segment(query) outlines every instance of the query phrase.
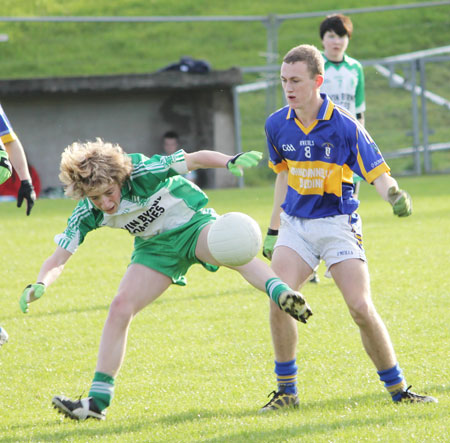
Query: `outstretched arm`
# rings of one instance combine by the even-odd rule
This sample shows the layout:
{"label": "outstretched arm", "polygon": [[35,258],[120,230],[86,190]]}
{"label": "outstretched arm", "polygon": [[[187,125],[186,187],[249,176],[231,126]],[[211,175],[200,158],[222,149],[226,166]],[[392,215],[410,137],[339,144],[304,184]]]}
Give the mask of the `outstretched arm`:
{"label": "outstretched arm", "polygon": [[251,151],[231,156],[216,151],[206,150],[202,150],[191,153],[185,153],[185,157],[187,166],[190,171],[198,169],[217,168],[228,168],[234,175],[239,176],[243,175],[242,169],[244,168],[256,166],[262,157],[262,153],[255,151]]}
{"label": "outstretched arm", "polygon": [[64,268],[65,264],[72,255],[69,251],[59,246],[57,246],[54,252],[43,264],[37,278],[37,281],[44,283],[46,287],[53,283],[59,276],[62,272]]}
{"label": "outstretched arm", "polygon": [[219,152],[208,150],[201,150],[195,152],[189,153],[185,153],[185,157],[188,169],[191,170],[213,168],[226,168],[226,163],[233,157]]}
{"label": "outstretched arm", "polygon": [[63,271],[65,264],[72,255],[71,253],[57,245],[57,247],[55,251],[43,264],[38,275],[36,283],[28,285],[23,292],[19,302],[21,310],[25,313],[28,312],[28,304],[38,299],[44,294],[46,287],[53,283]]}

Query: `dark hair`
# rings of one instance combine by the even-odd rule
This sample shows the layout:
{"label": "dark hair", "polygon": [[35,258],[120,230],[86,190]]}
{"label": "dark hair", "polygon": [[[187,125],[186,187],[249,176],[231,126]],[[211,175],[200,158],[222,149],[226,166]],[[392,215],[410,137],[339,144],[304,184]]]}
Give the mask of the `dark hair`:
{"label": "dark hair", "polygon": [[353,26],[352,22],[350,18],[342,14],[333,14],[326,17],[322,22],[319,29],[320,35],[321,40],[327,31],[334,31],[337,35],[342,36],[348,35],[349,39],[351,38],[353,30]]}
{"label": "dark hair", "polygon": [[164,132],[163,138],[166,139],[164,138],[178,139],[179,137],[177,133],[178,132],[172,131],[174,130],[170,130],[165,133]]}

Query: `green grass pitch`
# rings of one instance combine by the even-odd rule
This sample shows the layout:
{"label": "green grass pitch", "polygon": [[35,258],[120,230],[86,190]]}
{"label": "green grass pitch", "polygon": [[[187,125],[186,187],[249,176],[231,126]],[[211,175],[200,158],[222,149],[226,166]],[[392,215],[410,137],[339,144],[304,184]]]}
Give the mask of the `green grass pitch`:
{"label": "green grass pitch", "polygon": [[[323,267],[319,269],[320,285],[308,284],[303,290],[315,314],[306,325],[299,324],[298,358],[300,409],[263,416],[256,414],[275,385],[267,297],[247,284],[239,275],[223,268],[213,275],[196,266],[189,271],[187,287],[171,287],[163,296],[137,316],[131,325],[126,358],[117,382],[115,396],[105,422],[72,422],[51,409],[51,397],[57,393],[74,397],[87,395],[93,374],[101,330],[111,300],[129,261],[133,239],[124,231],[104,229],[91,233],[69,263],[59,280],[49,288],[42,299],[32,304],[28,315],[21,314],[17,301],[24,287],[35,280],[42,262],[54,249],[53,236],[62,231],[75,202],[67,200],[39,200],[29,218],[12,203],[0,203],[1,237],[0,324],[9,332],[10,341],[0,349],[0,442],[302,442],[449,442],[449,375],[450,205],[448,175],[400,179],[400,184],[413,196],[414,214],[406,219],[395,218],[388,204],[380,199],[373,188],[363,183],[361,191],[364,243],[368,254],[374,301],[389,330],[402,368],[415,391],[429,393],[439,398],[439,404],[413,405],[393,405],[360,343],[359,335],[333,282],[323,277]],[[267,187],[209,191],[210,203],[218,212],[243,211],[256,218],[264,232],[269,219],[273,188]]]}

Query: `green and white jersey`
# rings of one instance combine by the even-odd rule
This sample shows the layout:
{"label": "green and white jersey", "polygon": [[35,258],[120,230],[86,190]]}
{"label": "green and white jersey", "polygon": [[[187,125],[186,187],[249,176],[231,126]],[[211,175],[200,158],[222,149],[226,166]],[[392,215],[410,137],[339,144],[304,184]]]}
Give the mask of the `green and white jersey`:
{"label": "green and white jersey", "polygon": [[208,198],[204,192],[194,184],[179,175],[188,172],[183,150],[179,150],[172,155],[165,156],[156,155],[149,158],[142,154],[129,154],[132,160],[133,168],[130,179],[125,182],[121,190],[121,199],[119,207],[116,213],[109,215],[96,208],[88,198],[79,201],[68,221],[67,227],[63,233],[56,236],[55,241],[59,246],[70,252],[74,253],[90,231],[105,226],[113,228],[125,229],[132,235],[145,240],[179,227],[190,221],[193,216],[208,203]]}
{"label": "green and white jersey", "polygon": [[334,103],[346,109],[355,116],[365,111],[365,84],[363,68],[359,61],[344,54],[344,58],[342,62],[336,63],[329,61],[322,52],[325,63],[325,69],[324,82],[321,87],[320,92],[325,93],[329,96]]}

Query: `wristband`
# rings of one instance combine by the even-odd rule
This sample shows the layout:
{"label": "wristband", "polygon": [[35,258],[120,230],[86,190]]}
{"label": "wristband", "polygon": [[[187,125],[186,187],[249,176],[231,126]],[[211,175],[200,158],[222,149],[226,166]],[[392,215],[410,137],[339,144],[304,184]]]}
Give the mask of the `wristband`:
{"label": "wristband", "polygon": [[268,227],[267,235],[278,235],[278,230],[276,229],[277,230],[269,228]]}

